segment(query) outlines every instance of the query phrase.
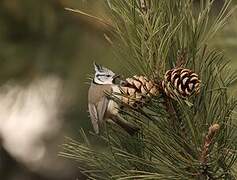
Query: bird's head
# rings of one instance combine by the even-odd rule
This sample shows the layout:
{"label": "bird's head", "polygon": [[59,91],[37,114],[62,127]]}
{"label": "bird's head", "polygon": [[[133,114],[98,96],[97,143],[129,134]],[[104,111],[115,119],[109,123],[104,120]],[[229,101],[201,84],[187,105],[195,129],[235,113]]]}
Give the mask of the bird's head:
{"label": "bird's head", "polygon": [[114,84],[115,79],[119,77],[120,76],[115,74],[115,73],[108,69],[102,66],[97,64],[94,61],[94,67],[95,71],[94,80],[93,78],[94,83],[102,85],[109,84]]}

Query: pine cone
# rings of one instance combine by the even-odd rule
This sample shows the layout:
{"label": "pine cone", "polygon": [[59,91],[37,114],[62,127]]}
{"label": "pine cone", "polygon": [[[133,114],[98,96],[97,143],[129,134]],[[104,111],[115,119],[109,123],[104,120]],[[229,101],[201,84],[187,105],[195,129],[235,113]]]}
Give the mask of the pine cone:
{"label": "pine cone", "polygon": [[151,80],[149,80],[144,76],[134,76],[131,78],[127,78],[121,85],[121,93],[122,95],[121,100],[125,103],[135,108],[140,107],[144,105],[144,103],[148,101],[149,97],[153,96],[157,96],[159,93],[157,85]]}
{"label": "pine cone", "polygon": [[193,94],[198,94],[200,91],[200,84],[201,82],[197,74],[190,70],[191,69],[179,68],[175,68],[171,70],[168,70],[165,75],[164,79],[162,82],[162,87],[166,95],[172,98],[174,98],[177,96],[183,98],[185,98],[190,96]]}

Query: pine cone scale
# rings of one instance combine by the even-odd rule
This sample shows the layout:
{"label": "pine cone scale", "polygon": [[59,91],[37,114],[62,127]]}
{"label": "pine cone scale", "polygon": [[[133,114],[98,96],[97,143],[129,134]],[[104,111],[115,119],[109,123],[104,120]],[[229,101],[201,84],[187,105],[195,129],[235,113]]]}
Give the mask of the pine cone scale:
{"label": "pine cone scale", "polygon": [[185,77],[182,82],[183,84],[187,84],[187,83],[189,79],[188,77]]}
{"label": "pine cone scale", "polygon": [[150,96],[155,96],[159,94],[158,88],[156,83],[144,76],[138,76],[136,75],[131,78],[127,78],[123,84],[121,86],[121,91],[122,99],[121,97],[122,102],[129,105],[133,107],[139,107],[143,106],[144,103],[147,102]]}
{"label": "pine cone scale", "polygon": [[176,96],[178,96],[182,98],[184,98],[188,97],[193,94],[193,93],[198,94],[200,90],[200,81],[197,74],[192,71],[188,69],[180,68],[176,68],[169,70],[166,72],[164,80],[162,82],[162,87],[164,91],[165,94],[170,97],[173,98]]}

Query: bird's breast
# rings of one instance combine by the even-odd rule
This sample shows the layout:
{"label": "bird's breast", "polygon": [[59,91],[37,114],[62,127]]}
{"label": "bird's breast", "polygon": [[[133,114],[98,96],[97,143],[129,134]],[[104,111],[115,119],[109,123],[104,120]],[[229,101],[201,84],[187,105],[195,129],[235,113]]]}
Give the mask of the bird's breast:
{"label": "bird's breast", "polygon": [[[118,105],[115,101],[111,100],[110,100],[108,104],[107,112],[114,115],[118,114],[118,110],[119,106]],[[110,88],[112,88],[112,92],[116,94],[113,95],[117,96],[116,93],[120,93],[120,90],[118,86],[116,85],[114,85]]]}
{"label": "bird's breast", "polygon": [[[120,93],[120,90],[118,86],[116,85],[101,85],[91,84],[91,85],[88,92],[88,103],[94,104],[97,105],[100,100],[105,97],[105,94],[106,92],[111,93],[111,92],[115,93],[115,97],[116,95],[116,93]],[[118,104],[114,101],[110,99],[107,106],[106,115],[108,118],[111,114],[116,115],[118,112]]]}
{"label": "bird's breast", "polygon": [[105,98],[105,93],[108,92],[109,94],[112,90],[112,85],[103,85],[91,84],[91,85],[88,92],[88,102],[92,104],[97,104],[104,96]]}

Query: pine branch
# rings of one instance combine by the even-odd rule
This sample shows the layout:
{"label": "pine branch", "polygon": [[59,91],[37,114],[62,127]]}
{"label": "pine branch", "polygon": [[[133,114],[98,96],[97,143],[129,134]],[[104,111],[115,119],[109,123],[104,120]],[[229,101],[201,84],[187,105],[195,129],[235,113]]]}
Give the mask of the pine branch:
{"label": "pine branch", "polygon": [[214,137],[219,130],[220,129],[220,125],[218,124],[214,124],[210,126],[209,129],[208,134],[205,136],[204,143],[200,157],[200,162],[205,165],[207,164],[209,153],[209,148],[210,146],[213,142]]}
{"label": "pine branch", "polygon": [[74,9],[66,7],[65,10],[75,13],[80,14],[78,15],[86,16],[86,17],[94,19],[95,21],[101,23],[101,24],[110,28],[113,29],[113,26],[108,22],[107,22],[103,19],[87,13],[82,11],[78,9]]}
{"label": "pine branch", "polygon": [[[108,10],[110,11],[114,29],[114,36],[119,40],[112,43],[119,58],[123,60],[122,64],[128,63],[128,71],[133,73],[131,77],[137,74],[152,80],[159,85],[163,82],[166,70],[175,70],[176,66],[187,68],[190,77],[186,78],[186,82],[198,76],[202,80],[196,82],[198,89],[191,96],[182,96],[175,98],[167,98],[160,85],[158,95],[150,96],[150,101],[144,102],[141,107],[136,108],[132,107],[132,103],[125,105],[119,98],[109,97],[124,107],[120,109],[120,115],[127,121],[140,127],[140,132],[134,136],[130,136],[114,125],[107,125],[107,131],[98,137],[102,142],[105,152],[100,152],[88,139],[77,142],[70,142],[65,147],[65,156],[76,159],[88,177],[92,179],[175,179],[204,179],[208,177],[212,179],[229,178],[233,176],[232,170],[237,158],[237,128],[233,125],[234,119],[233,113],[237,105],[237,98],[229,96],[228,89],[237,78],[236,74],[232,73],[222,53],[216,50],[212,50],[207,44],[211,37],[223,26],[232,12],[229,8],[231,1],[225,1],[224,5],[213,21],[211,14],[214,5],[213,1],[201,0],[199,4],[189,0],[178,1],[168,0],[108,0]],[[181,69],[178,84],[183,83],[185,74],[181,74]],[[133,91],[133,99],[139,89]],[[128,96],[127,101],[131,100]],[[188,89],[185,94],[189,93]]]}
{"label": "pine branch", "polygon": [[[183,122],[180,122],[180,119],[179,119],[175,109],[172,103],[172,101],[169,97],[165,96],[164,99],[165,99],[164,103],[166,108],[166,110],[169,115],[171,122],[170,124],[172,128],[176,129],[175,130],[179,129],[180,125]],[[183,133],[182,135],[184,135]]]}

